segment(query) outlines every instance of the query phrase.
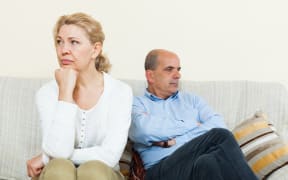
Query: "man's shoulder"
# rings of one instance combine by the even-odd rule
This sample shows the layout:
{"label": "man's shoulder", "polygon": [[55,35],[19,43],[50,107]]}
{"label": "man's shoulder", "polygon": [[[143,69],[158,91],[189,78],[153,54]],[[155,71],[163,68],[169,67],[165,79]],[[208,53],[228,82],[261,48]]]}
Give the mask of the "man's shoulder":
{"label": "man's shoulder", "polygon": [[150,100],[146,95],[142,95],[140,96],[135,96],[133,97],[134,101],[149,101]]}
{"label": "man's shoulder", "polygon": [[181,99],[183,101],[193,103],[200,101],[203,99],[201,96],[193,92],[185,91],[179,91],[178,93],[179,99]]}
{"label": "man's shoulder", "polygon": [[149,96],[150,95],[144,94],[143,95],[135,96],[133,98],[133,105],[140,106],[148,106],[153,105],[155,101],[152,100]]}

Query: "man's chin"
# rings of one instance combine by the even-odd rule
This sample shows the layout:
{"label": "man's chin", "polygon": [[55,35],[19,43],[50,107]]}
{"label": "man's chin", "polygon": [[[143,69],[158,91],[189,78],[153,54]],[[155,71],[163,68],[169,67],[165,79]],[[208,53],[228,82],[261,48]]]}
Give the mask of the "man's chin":
{"label": "man's chin", "polygon": [[170,90],[171,95],[175,94],[178,90],[178,85],[177,88],[174,88]]}
{"label": "man's chin", "polygon": [[171,90],[176,92],[178,89],[178,84],[170,84],[170,86]]}

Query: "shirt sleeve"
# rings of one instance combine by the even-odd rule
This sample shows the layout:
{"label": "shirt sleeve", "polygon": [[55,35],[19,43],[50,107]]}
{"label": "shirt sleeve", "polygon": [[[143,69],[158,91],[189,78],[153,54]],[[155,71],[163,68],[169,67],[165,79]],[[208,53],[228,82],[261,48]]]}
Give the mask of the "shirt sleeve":
{"label": "shirt sleeve", "polygon": [[50,158],[44,151],[42,154],[42,161],[45,165],[48,164],[49,160],[50,162]]}
{"label": "shirt sleeve", "polygon": [[227,128],[223,118],[220,114],[215,112],[206,102],[204,99],[198,96],[194,96],[194,103],[197,110],[198,108],[199,120],[200,124],[201,122],[201,126],[203,126],[207,129],[218,128],[216,127],[223,128]]}
{"label": "shirt sleeve", "polygon": [[[149,113],[145,107],[145,106],[140,97],[135,97],[133,102],[132,111],[132,120],[129,132],[129,137],[133,142],[142,144],[146,146],[151,146],[153,141],[154,142],[167,140],[170,138],[166,136],[168,135],[169,137],[169,130],[166,127],[165,120],[164,120],[159,116],[156,115],[158,114],[153,114]],[[167,129],[167,130],[163,131],[163,129]]]}
{"label": "shirt sleeve", "polygon": [[42,139],[43,159],[42,157],[44,163],[48,163],[49,157],[56,158],[66,158],[70,157],[74,149],[75,129],[75,119],[77,107],[75,104],[70,103],[62,101],[58,101],[58,92],[55,93],[53,88],[46,86],[38,91],[36,95],[36,104],[39,116],[41,122],[42,134]]}
{"label": "shirt sleeve", "polygon": [[131,88],[125,85],[125,89],[118,88],[117,93],[111,93],[109,100],[110,107],[109,105],[108,119],[109,123],[106,136],[103,142],[99,145],[87,148],[79,149],[75,149],[71,158],[72,161],[76,164],[80,164],[91,159],[95,160],[99,160],[111,167],[115,167],[118,163],[125,147],[126,143],[127,143],[128,131],[131,121],[132,96],[133,97]]}

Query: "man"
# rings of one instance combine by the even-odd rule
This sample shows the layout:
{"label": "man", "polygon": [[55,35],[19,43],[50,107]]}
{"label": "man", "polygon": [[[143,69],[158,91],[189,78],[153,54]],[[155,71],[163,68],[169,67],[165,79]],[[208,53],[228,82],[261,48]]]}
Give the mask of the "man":
{"label": "man", "polygon": [[161,49],[156,49],[149,52],[145,61],[145,73],[148,84],[145,95],[134,99],[132,114],[132,123],[130,128],[129,137],[134,143],[134,148],[140,155],[146,170],[145,180],[205,180],[209,179],[222,180],[252,180],[257,179],[247,164],[241,151],[231,132],[227,130],[223,118],[209,107],[203,99],[191,93],[187,93],[178,91],[181,67],[179,58],[175,53]]}

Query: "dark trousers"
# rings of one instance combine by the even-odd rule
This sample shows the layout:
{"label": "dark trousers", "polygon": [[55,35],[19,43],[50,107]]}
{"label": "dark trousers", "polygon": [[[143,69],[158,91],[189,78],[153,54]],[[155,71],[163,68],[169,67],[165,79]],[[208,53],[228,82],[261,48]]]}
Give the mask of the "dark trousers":
{"label": "dark trousers", "polygon": [[252,171],[246,162],[246,161],[239,146],[235,140],[231,132],[225,129],[220,128],[216,128],[190,141],[178,149],[172,154],[147,170],[146,173],[145,180],[256,180],[257,178]]}

